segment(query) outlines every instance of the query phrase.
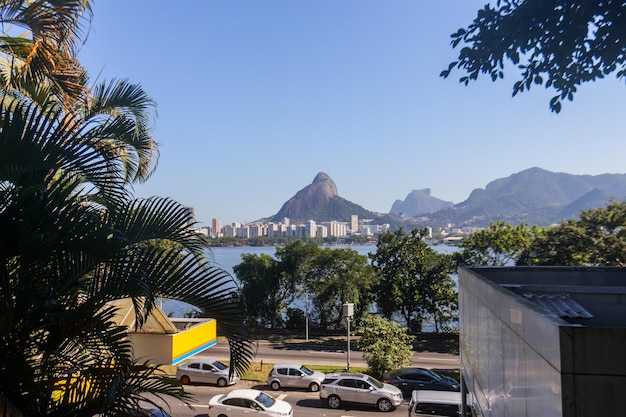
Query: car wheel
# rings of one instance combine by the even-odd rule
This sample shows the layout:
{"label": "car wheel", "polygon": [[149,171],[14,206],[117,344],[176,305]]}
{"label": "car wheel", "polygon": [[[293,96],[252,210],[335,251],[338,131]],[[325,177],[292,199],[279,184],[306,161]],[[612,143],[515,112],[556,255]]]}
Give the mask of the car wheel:
{"label": "car wheel", "polygon": [[221,415],[218,415],[218,417],[227,417],[227,416],[223,414],[219,414]]}
{"label": "car wheel", "polygon": [[337,396],[336,395],[332,395],[327,398],[327,403],[330,408],[335,409],[341,406],[341,399]]}
{"label": "car wheel", "polygon": [[309,386],[310,391],[314,392],[318,392],[320,389],[320,387],[318,383],[314,382],[312,382]]}
{"label": "car wheel", "polygon": [[227,384],[227,380],[224,378],[219,378],[217,381],[217,386],[220,387],[225,387]]}
{"label": "car wheel", "polygon": [[280,389],[280,383],[277,381],[273,381],[272,383],[271,381],[271,386],[272,390],[276,391]]}
{"label": "car wheel", "polygon": [[191,381],[189,377],[190,376],[184,375],[182,376],[181,376],[180,380],[182,384],[186,385],[190,384]]}
{"label": "car wheel", "polygon": [[393,406],[389,400],[385,398],[382,398],[378,400],[377,405],[378,410],[382,412],[388,412],[393,410]]}

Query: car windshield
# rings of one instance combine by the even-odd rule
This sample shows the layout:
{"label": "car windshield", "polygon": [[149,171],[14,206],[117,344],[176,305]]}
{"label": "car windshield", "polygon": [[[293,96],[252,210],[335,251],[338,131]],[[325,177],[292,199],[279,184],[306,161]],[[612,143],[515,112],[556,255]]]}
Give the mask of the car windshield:
{"label": "car windshield", "polygon": [[314,372],[305,366],[304,365],[300,367],[300,370],[307,375],[312,375]]}
{"label": "car windshield", "polygon": [[368,376],[367,379],[368,382],[372,385],[379,389],[383,388],[384,385],[381,382],[370,376]]}
{"label": "car windshield", "polygon": [[223,363],[219,361],[216,361],[212,363],[213,366],[219,370],[224,370],[228,368],[228,366]]}
{"label": "car windshield", "polygon": [[262,392],[261,391],[255,399],[260,403],[267,408],[272,406],[275,402],[275,399],[266,394]]}

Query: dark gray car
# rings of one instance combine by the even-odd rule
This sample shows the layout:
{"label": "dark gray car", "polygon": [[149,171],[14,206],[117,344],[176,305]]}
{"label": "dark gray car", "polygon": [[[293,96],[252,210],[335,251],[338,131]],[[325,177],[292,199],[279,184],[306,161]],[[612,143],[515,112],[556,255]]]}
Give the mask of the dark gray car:
{"label": "dark gray car", "polygon": [[460,391],[460,387],[459,382],[450,377],[439,374],[431,370],[423,368],[404,368],[386,373],[383,377],[383,382],[393,385],[401,389],[405,399],[410,399],[413,391],[418,390],[458,391]]}

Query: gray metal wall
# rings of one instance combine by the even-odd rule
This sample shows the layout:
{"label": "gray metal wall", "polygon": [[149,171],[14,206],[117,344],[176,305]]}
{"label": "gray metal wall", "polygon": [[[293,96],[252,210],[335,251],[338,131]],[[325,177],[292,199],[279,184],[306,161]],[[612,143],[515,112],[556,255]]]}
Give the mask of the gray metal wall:
{"label": "gray metal wall", "polygon": [[529,302],[520,297],[513,297],[510,292],[480,277],[470,270],[462,268],[459,272],[460,334],[461,363],[464,382],[476,401],[475,408],[478,415],[486,417],[559,417],[564,415],[561,388],[561,362],[559,325],[566,324],[555,317],[546,317],[538,313]]}

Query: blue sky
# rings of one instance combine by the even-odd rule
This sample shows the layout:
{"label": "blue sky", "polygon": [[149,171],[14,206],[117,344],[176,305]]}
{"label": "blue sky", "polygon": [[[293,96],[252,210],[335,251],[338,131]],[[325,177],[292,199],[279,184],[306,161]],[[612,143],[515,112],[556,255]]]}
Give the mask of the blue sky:
{"label": "blue sky", "polygon": [[547,104],[554,91],[540,87],[511,98],[512,86],[518,78],[514,68],[505,74],[504,80],[494,83],[486,78],[466,87],[458,83],[459,72],[444,80],[438,75],[457,55],[450,45],[450,34],[470,23],[485,0],[439,0],[432,2],[413,0],[318,0],[314,1],[256,0],[161,1],[94,0],[92,30],[79,56],[93,78],[124,78],[141,85],[159,106],[153,134],[161,146],[158,170],[146,184],[134,187],[136,196],[166,195],[195,209],[197,222],[208,226],[214,216],[223,222],[250,221],[275,214],[283,203],[324,171],[335,181],[340,196],[373,211],[388,212],[395,199],[403,199],[414,189],[430,188],[433,196],[456,203],[465,200],[474,188],[484,188],[488,182],[533,167],[574,174],[625,173],[624,105],[626,98],[624,84],[612,78],[582,86],[572,102],[565,103],[560,115],[551,113]]}

